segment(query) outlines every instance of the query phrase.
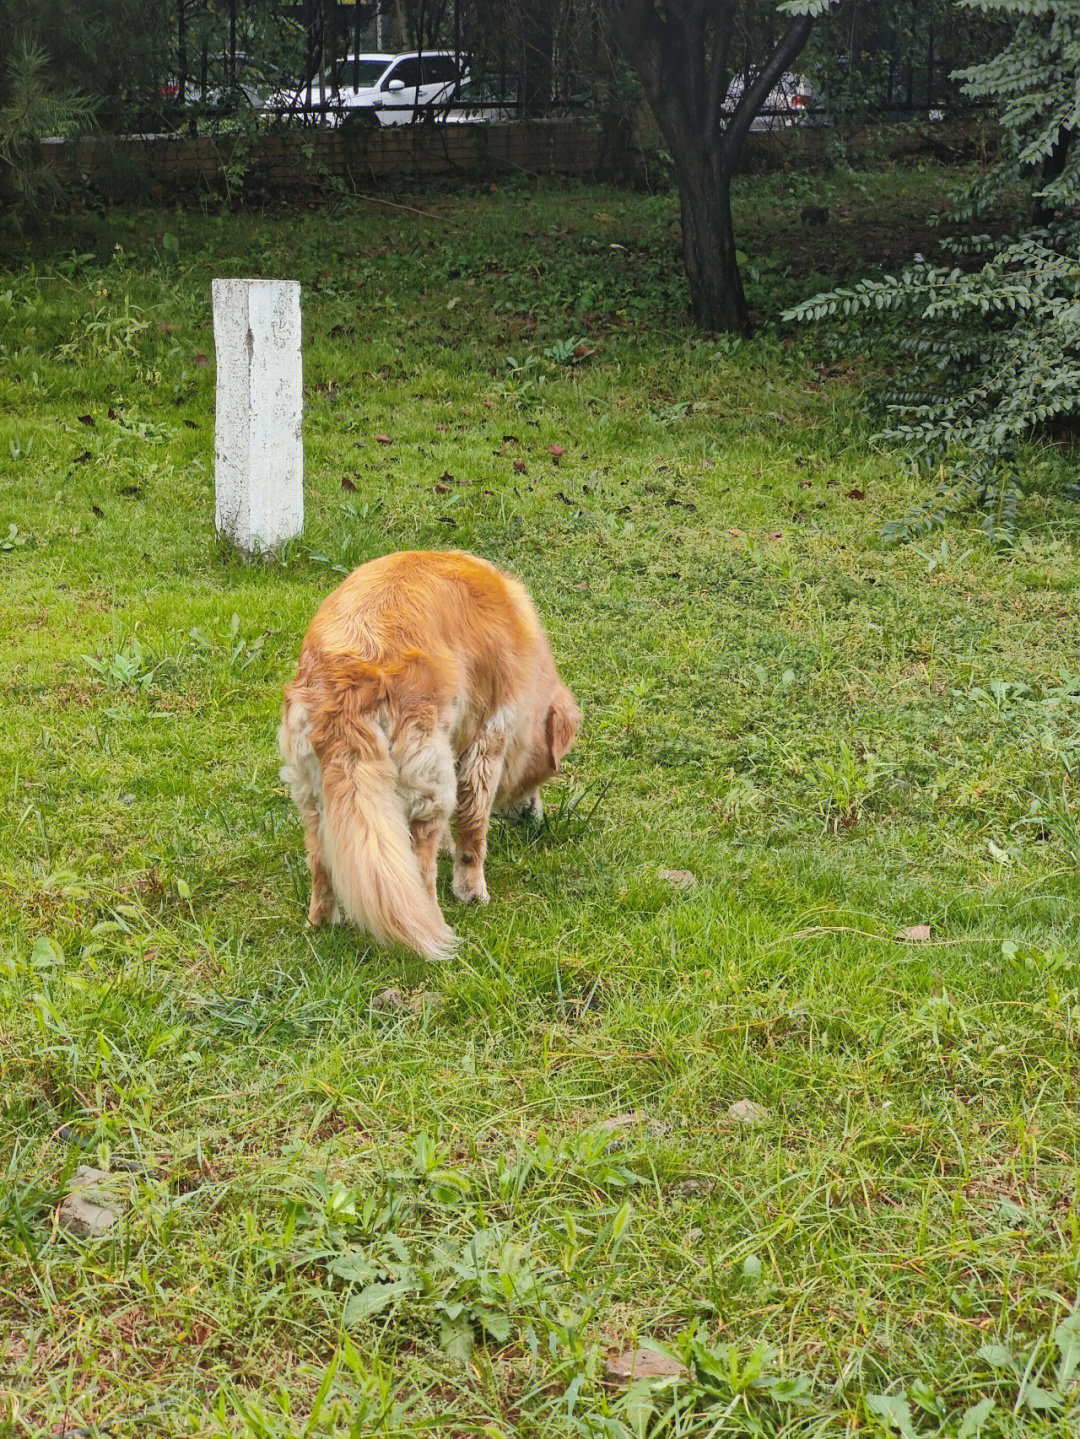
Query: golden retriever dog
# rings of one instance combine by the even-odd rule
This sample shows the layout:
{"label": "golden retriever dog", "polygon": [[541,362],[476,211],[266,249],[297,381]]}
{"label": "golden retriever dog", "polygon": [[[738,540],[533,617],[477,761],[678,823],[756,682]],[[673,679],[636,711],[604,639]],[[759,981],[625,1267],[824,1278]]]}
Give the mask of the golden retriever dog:
{"label": "golden retriever dog", "polygon": [[491,809],[539,808],[539,787],[555,773],[581,722],[577,704],[556,669],[545,634],[525,588],[488,562],[463,552],[406,552],[383,556],[356,569],[321,605],[304,639],[295,680],[287,686],[279,740],[285,779],[303,818],[312,889],[308,921],[314,925],[339,918],[338,908],[381,942],[396,941],[430,959],[446,958],[456,942],[436,897],[436,863],[442,848],[453,848],[453,892],[460,900],[488,902],[483,868]]}

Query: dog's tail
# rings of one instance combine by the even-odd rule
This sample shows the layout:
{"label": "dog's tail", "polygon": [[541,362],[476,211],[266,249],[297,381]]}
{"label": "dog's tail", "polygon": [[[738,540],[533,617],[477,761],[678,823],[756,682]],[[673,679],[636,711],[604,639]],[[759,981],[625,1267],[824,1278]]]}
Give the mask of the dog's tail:
{"label": "dog's tail", "polygon": [[324,849],[335,893],[347,915],[381,942],[397,942],[432,960],[446,959],[455,947],[456,938],[424,884],[413,847],[401,797],[396,790],[397,771],[386,752],[367,758],[351,749],[340,749],[323,757]]}
{"label": "dog's tail", "polygon": [[314,746],[321,770],[323,860],[330,875],[335,896],[350,919],[383,943],[397,942],[432,960],[448,958],[458,940],[425,886],[413,847],[403,801],[397,790],[397,772],[381,728],[368,717],[357,714],[355,707],[347,722],[324,727],[315,723]]}

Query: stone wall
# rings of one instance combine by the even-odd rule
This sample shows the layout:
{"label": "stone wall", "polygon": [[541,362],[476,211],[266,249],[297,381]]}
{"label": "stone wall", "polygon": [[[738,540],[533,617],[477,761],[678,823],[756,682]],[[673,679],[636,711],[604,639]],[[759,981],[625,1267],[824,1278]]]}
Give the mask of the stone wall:
{"label": "stone wall", "polygon": [[633,170],[633,156],[614,128],[575,118],[492,125],[414,125],[328,129],[277,127],[255,135],[95,137],[74,142],[48,141],[42,147],[43,158],[66,184],[81,183],[111,199],[171,200],[202,192],[285,194],[325,188],[338,180],[354,190],[390,176],[482,178],[510,171],[534,175],[556,174],[618,178]]}
{"label": "stone wall", "polygon": [[[670,164],[657,164],[657,138],[648,129],[577,117],[490,125],[412,125],[329,129],[268,127],[254,133],[185,138],[174,136],[96,137],[75,142],[49,141],[42,146],[43,157],[67,185],[80,185],[112,201],[182,202],[209,193],[265,199],[300,198],[338,184],[359,192],[391,178],[443,177],[471,181],[513,173],[670,183]],[[870,128],[842,137],[847,159],[883,163],[928,155],[948,163],[973,159],[994,142],[993,130],[981,116],[961,116],[956,121]],[[806,127],[750,134],[745,163],[747,169],[821,167],[840,151],[836,131]]]}

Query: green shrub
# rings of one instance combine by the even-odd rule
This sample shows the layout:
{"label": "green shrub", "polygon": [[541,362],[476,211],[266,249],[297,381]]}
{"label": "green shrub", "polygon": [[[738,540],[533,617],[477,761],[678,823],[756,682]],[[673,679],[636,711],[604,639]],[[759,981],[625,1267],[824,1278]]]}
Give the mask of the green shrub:
{"label": "green shrub", "polygon": [[[969,220],[1014,199],[1018,186],[1024,193],[1029,225],[999,239],[982,236],[945,246],[966,264],[911,263],[900,275],[821,293],[787,311],[784,318],[801,322],[868,312],[888,318],[896,343],[908,362],[899,380],[881,393],[888,419],[880,437],[905,445],[919,467],[939,480],[936,497],[891,529],[894,538],[926,529],[972,498],[982,505],[987,529],[1007,533],[1017,500],[1018,446],[1056,422],[1080,414],[1080,219],[1072,212],[1080,195],[1080,168],[1074,138],[1080,119],[1080,2],[1071,0],[962,0],[964,6],[1014,21],[1009,43],[991,60],[958,73],[968,96],[992,101],[999,107],[1003,138],[999,162],[957,196],[950,219]],[[984,257],[974,269],[972,255]]]}

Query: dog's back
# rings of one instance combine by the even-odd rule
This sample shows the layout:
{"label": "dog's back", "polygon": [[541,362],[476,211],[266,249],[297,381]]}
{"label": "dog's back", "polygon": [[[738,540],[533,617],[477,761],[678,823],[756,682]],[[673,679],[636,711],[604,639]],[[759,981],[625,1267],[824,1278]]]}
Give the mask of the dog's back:
{"label": "dog's back", "polygon": [[321,604],[305,638],[300,660],[301,672],[306,661],[322,664],[325,656],[347,656],[379,667],[398,664],[408,655],[425,660],[435,675],[490,693],[512,692],[520,687],[537,652],[548,648],[531,600],[523,587],[487,562],[464,552],[404,552],[377,558],[353,572]]}

